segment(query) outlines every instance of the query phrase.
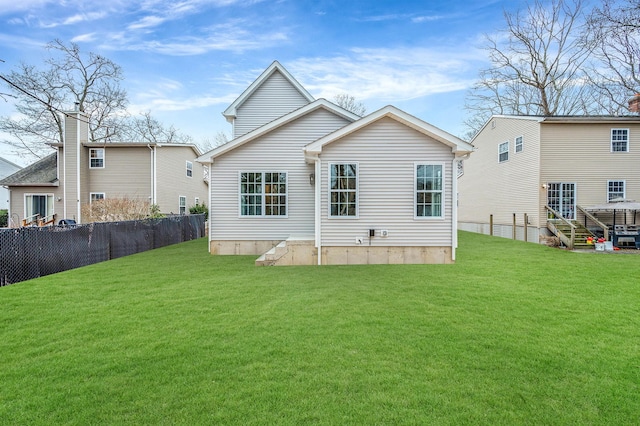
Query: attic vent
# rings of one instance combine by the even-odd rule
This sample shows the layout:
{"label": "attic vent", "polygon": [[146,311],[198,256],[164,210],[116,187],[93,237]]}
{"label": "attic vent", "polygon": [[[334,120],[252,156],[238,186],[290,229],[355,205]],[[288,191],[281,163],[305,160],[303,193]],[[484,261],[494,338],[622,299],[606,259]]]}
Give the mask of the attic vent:
{"label": "attic vent", "polygon": [[491,123],[491,127],[493,130],[496,126],[495,120],[494,119]]}

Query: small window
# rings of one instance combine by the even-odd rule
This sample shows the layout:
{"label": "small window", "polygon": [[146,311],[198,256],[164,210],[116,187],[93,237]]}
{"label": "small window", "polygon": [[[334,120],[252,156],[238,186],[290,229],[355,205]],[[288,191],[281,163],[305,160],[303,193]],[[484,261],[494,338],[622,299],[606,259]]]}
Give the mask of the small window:
{"label": "small window", "polygon": [[354,163],[345,163],[341,164],[329,164],[330,174],[329,217],[357,217],[358,213],[358,199],[357,194],[358,180],[358,165]]}
{"label": "small window", "polygon": [[629,129],[611,129],[611,152],[629,152]]}
{"label": "small window", "polygon": [[523,136],[520,136],[515,138],[514,150],[517,154],[518,153],[523,151]]}
{"label": "small window", "polygon": [[199,205],[200,204],[200,200],[199,197],[195,197],[194,201],[195,205]]}
{"label": "small window", "polygon": [[608,183],[608,191],[607,200],[608,202],[625,199],[625,181],[619,181],[609,180]]}
{"label": "small window", "polygon": [[90,193],[90,203],[92,203],[95,201],[101,201],[105,199],[105,193]]}
{"label": "small window", "polygon": [[415,171],[415,190],[416,194],[415,203],[415,216],[418,218],[439,218],[443,217],[443,201],[444,197],[443,164],[417,164]]}
{"label": "small window", "polygon": [[193,175],[193,163],[189,161],[186,161],[186,176],[188,177],[192,177]]}
{"label": "small window", "polygon": [[459,160],[458,162],[457,160],[457,177],[464,175],[464,162],[463,160]]}
{"label": "small window", "polygon": [[179,196],[179,214],[181,215],[185,215],[186,213],[186,196]]}
{"label": "small window", "polygon": [[502,143],[499,146],[499,162],[503,162],[508,161],[509,155],[509,141]]}
{"label": "small window", "polygon": [[105,168],[105,148],[90,148],[90,168]]}
{"label": "small window", "polygon": [[287,172],[241,172],[240,177],[240,216],[280,216],[285,217],[287,214]]}

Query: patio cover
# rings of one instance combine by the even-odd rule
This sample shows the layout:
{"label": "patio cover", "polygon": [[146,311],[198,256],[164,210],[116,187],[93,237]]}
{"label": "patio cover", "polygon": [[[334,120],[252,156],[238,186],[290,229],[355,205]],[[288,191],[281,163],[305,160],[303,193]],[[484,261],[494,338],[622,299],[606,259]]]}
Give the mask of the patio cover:
{"label": "patio cover", "polygon": [[640,203],[633,200],[622,200],[620,201],[614,201],[602,204],[591,206],[583,207],[588,211],[612,211],[612,212],[625,210],[628,211],[640,211]]}

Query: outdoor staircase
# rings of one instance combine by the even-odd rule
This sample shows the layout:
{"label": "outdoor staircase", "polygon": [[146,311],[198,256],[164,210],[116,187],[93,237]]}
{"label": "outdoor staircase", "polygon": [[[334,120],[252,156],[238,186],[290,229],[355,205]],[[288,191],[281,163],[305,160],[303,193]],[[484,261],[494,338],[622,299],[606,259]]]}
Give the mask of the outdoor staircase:
{"label": "outdoor staircase", "polygon": [[291,237],[286,240],[281,242],[259,257],[255,262],[256,266],[273,266],[296,265],[314,265],[317,261],[317,251],[315,248],[313,237]]}
{"label": "outdoor staircase", "polygon": [[[577,221],[573,220],[569,220],[570,223],[575,226],[575,238],[572,249],[585,250],[594,249],[594,243],[590,244],[586,241],[589,236],[595,240],[595,236],[590,231]],[[549,219],[547,222],[548,229],[562,241],[566,246],[570,247],[571,231],[571,227],[564,221],[556,219]]]}

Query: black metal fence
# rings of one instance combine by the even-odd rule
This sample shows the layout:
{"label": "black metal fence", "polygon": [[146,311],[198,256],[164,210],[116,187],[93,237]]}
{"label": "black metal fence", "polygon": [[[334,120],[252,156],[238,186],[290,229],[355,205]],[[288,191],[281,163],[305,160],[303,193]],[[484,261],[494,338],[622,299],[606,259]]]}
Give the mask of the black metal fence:
{"label": "black metal fence", "polygon": [[198,214],[137,221],[131,221],[100,223],[72,226],[34,227],[0,230],[0,287],[22,281],[104,261],[161,247],[203,237],[205,233],[205,218],[203,214]]}

